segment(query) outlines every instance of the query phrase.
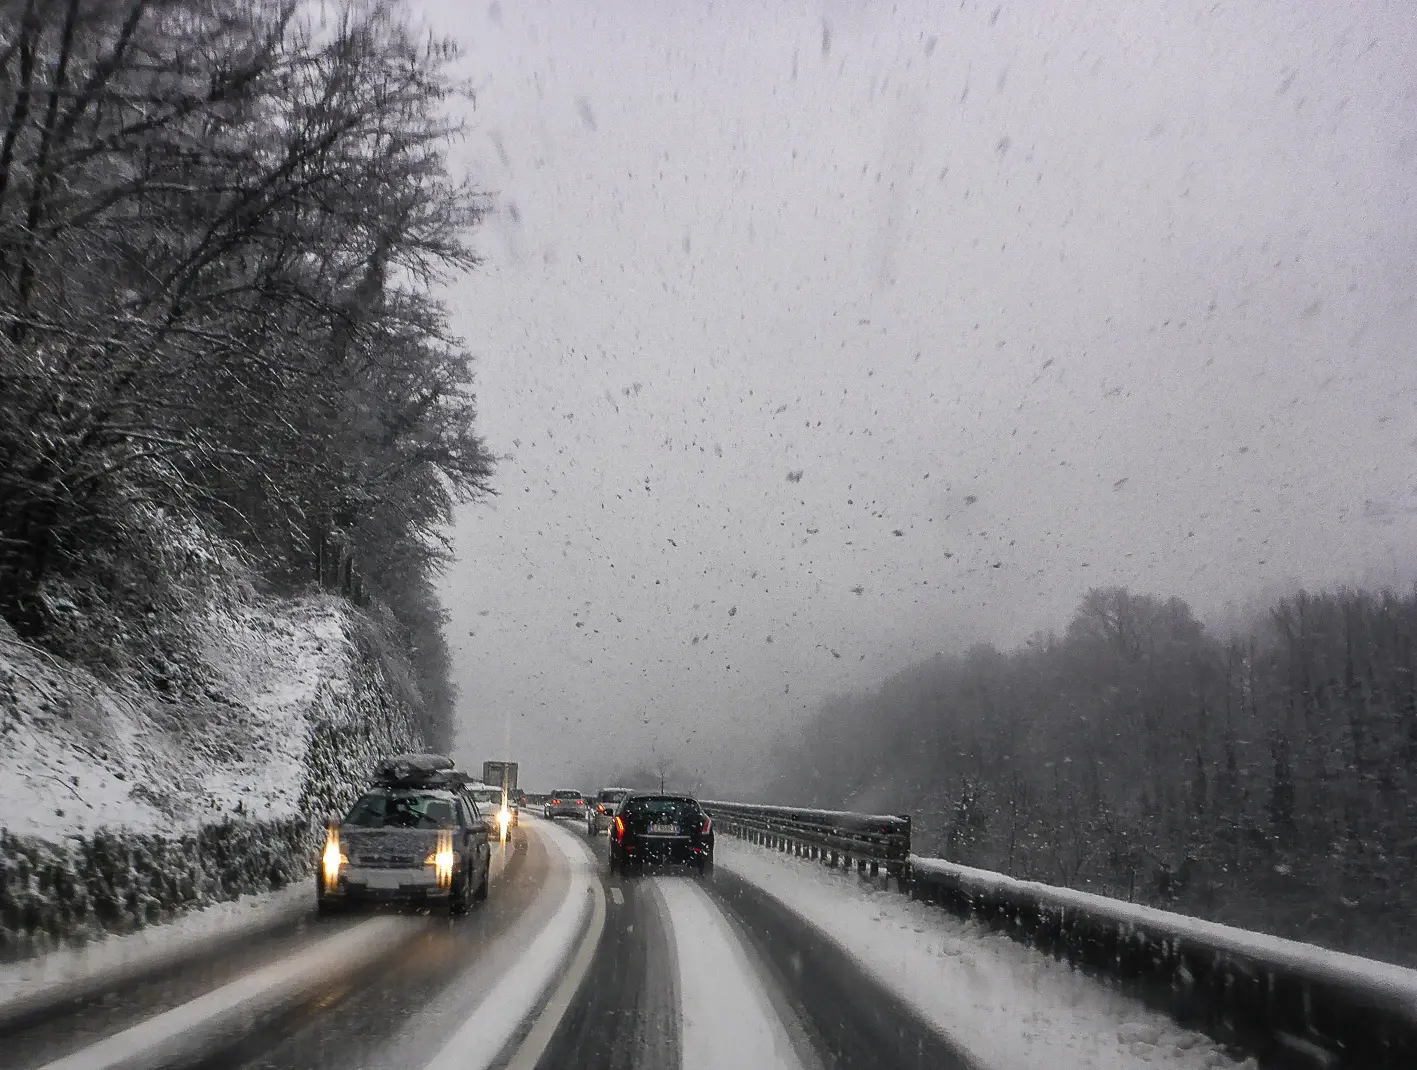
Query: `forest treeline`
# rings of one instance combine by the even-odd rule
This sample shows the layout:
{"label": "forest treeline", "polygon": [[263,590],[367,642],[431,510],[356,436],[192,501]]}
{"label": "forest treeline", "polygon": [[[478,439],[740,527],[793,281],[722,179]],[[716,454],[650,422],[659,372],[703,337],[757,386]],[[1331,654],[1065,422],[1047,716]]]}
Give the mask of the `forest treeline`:
{"label": "forest treeline", "polygon": [[467,240],[485,205],[447,170],[455,48],[410,26],[398,3],[331,5],[262,0],[15,0],[0,7],[0,616],[22,636],[74,656],[160,661],[174,634],[181,578],[202,567],[189,535],[194,529],[236,552],[277,591],[336,590],[388,619],[422,678],[429,740],[447,743],[453,707],[435,578],[447,554],[439,535],[457,502],[486,493],[493,462],[475,431],[469,360],[432,291],[440,280],[475,263]]}
{"label": "forest treeline", "polygon": [[875,693],[835,697],[823,704],[803,733],[784,748],[775,797],[913,814],[916,851],[1025,878],[1105,894],[1376,957],[1417,965],[1417,595],[1343,590],[1283,598],[1241,635],[1209,634],[1184,602],[1112,589],[1090,590],[1062,634],[1039,635],[1012,652],[981,646],[956,656],[941,655],[892,677]]}

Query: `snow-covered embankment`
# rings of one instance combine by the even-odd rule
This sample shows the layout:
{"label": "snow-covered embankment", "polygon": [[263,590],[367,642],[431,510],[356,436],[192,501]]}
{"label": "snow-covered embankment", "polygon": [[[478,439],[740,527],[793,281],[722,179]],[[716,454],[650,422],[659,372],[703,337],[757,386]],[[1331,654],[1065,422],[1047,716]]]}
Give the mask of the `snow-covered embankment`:
{"label": "snow-covered embankment", "polygon": [[126,932],[203,905],[282,886],[307,874],[321,817],[347,804],[354,785],[381,753],[418,746],[400,668],[374,624],[339,599],[324,596],[280,602],[247,594],[207,602],[198,632],[203,643],[199,665],[185,667],[202,685],[178,698],[108,680],[18,640],[8,631],[0,633],[0,957],[11,959],[104,932]]}

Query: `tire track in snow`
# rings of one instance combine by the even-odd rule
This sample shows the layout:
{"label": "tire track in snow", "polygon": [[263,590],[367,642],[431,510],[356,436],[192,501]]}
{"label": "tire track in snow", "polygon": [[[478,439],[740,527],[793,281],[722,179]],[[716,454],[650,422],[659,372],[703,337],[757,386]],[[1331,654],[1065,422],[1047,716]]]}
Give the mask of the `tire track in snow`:
{"label": "tire track in snow", "polygon": [[[572,871],[566,894],[547,924],[493,990],[456,1029],[425,1070],[483,1070],[499,1061],[513,1042],[526,1039],[526,1034],[536,1029],[541,1012],[528,1021],[525,1012],[530,1007],[538,1007],[551,991],[565,964],[572,959],[584,941],[597,942],[604,925],[604,891],[596,871],[596,861],[581,842],[550,822],[537,823],[538,834],[544,835],[548,846],[564,853]],[[548,1008],[556,1018],[566,1009],[562,1006]]]}
{"label": "tire track in snow", "polygon": [[655,881],[613,875],[607,879],[611,900],[606,927],[586,976],[535,1065],[538,1070],[559,1070],[572,1066],[580,1070],[680,1070],[680,1007],[678,993],[678,963],[669,934],[666,913]]}
{"label": "tire track in snow", "polygon": [[369,962],[396,949],[426,926],[424,920],[402,917],[377,917],[353,926],[304,950],[300,955],[283,958],[193,1000],[141,1022],[113,1036],[45,1065],[41,1070],[103,1070],[124,1066],[141,1059],[148,1065],[161,1065],[174,1059],[180,1051],[221,1028],[235,1018],[245,1019],[278,1004],[317,982]]}
{"label": "tire track in snow", "polygon": [[656,887],[663,900],[679,967],[682,1070],[738,1070],[743,1067],[788,1070],[810,1070],[805,1064],[736,932],[702,888],[692,878],[659,880]]}

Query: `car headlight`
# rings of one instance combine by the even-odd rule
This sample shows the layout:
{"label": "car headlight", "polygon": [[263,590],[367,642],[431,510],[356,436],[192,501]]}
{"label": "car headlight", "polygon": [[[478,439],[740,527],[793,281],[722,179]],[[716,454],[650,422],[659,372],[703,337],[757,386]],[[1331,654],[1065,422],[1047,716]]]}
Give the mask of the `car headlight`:
{"label": "car headlight", "polygon": [[327,835],[327,842],[322,857],[322,866],[325,886],[328,890],[337,886],[340,867],[349,865],[347,856],[340,849],[337,829],[331,828]]}
{"label": "car headlight", "polygon": [[511,812],[505,805],[498,813],[497,817],[500,825],[502,839],[506,840],[507,831],[511,821]]}
{"label": "car headlight", "polygon": [[451,885],[452,873],[456,858],[452,845],[452,837],[451,832],[444,831],[439,833],[437,848],[425,858],[425,865],[432,865],[435,870],[435,879],[440,887],[447,887]]}

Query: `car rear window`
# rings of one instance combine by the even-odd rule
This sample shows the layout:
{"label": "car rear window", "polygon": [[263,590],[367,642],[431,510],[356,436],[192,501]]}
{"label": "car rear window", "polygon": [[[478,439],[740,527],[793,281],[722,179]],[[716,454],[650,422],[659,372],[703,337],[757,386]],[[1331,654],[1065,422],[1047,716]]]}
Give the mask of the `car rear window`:
{"label": "car rear window", "polygon": [[623,813],[632,819],[645,820],[654,823],[679,823],[691,820],[699,815],[699,807],[690,800],[667,798],[634,798],[624,804]]}
{"label": "car rear window", "polygon": [[359,828],[409,828],[432,829],[447,827],[456,824],[452,801],[443,797],[420,793],[370,793],[359,799],[343,821],[344,825]]}
{"label": "car rear window", "polygon": [[558,791],[552,794],[552,799],[571,800],[577,800],[582,798],[581,794],[577,791],[570,790]]}
{"label": "car rear window", "polygon": [[602,791],[599,796],[599,800],[603,802],[619,802],[628,793],[624,791]]}

